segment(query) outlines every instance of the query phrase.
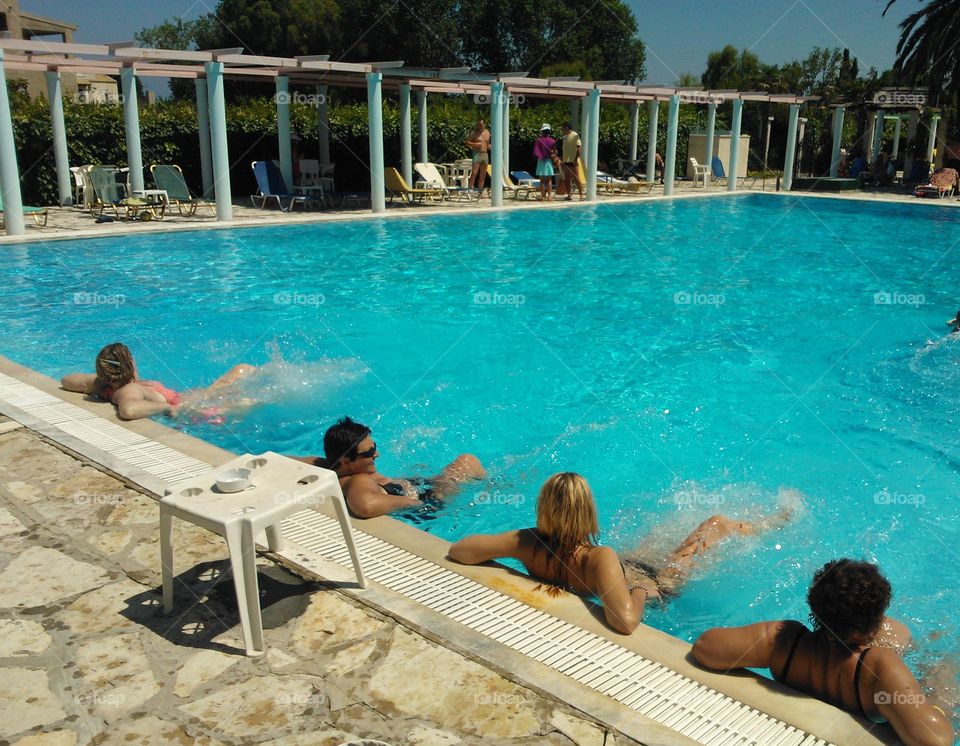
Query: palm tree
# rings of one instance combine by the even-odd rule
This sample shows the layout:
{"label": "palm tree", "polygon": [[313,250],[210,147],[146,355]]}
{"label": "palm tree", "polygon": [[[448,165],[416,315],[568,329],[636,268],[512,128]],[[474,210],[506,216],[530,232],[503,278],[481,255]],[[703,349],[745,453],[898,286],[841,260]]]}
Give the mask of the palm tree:
{"label": "palm tree", "polygon": [[[932,95],[941,94],[949,100],[955,100],[960,86],[960,46],[957,42],[960,37],[960,0],[930,0],[926,6],[911,14],[900,23],[901,33],[897,48],[896,70],[902,73],[916,84],[926,85]],[[884,16],[896,0],[889,0],[883,12]]]}

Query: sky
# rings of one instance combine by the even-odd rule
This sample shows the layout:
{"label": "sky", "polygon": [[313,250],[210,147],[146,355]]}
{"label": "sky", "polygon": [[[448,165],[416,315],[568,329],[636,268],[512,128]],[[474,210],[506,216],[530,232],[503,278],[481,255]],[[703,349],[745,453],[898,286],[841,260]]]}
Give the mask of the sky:
{"label": "sky", "polygon": [[[884,18],[881,14],[887,0],[678,0],[626,0],[638,22],[639,34],[647,46],[647,82],[673,84],[682,73],[702,74],[708,53],[729,44],[751,50],[766,64],[779,64],[806,57],[813,47],[847,47],[858,60],[861,73],[872,67],[882,70],[893,66],[901,19],[923,5],[917,0],[898,0]],[[178,16],[189,20],[213,9],[217,0],[20,0],[21,10],[78,24],[75,41],[93,43],[128,41],[139,30]],[[586,11],[590,4],[579,0]]]}

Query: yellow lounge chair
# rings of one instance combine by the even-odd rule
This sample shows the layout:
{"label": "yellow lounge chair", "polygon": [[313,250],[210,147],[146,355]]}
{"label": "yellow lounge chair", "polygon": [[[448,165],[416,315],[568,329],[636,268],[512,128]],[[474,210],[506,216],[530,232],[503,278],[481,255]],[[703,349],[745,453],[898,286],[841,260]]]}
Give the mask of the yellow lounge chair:
{"label": "yellow lounge chair", "polygon": [[427,197],[438,197],[442,200],[445,193],[443,189],[432,188],[416,189],[410,187],[405,181],[397,169],[393,167],[385,167],[385,189],[390,192],[390,202],[392,203],[395,196],[399,195],[405,200],[409,200],[410,203],[421,202]]}

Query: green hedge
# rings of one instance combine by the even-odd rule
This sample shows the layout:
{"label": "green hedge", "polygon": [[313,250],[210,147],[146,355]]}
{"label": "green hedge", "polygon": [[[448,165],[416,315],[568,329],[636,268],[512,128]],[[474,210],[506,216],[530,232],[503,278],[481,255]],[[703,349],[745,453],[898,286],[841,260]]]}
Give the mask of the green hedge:
{"label": "green hedge", "polygon": [[[176,163],[181,166],[192,188],[199,190],[201,176],[195,105],[187,101],[162,101],[150,106],[140,106],[141,144],[144,167],[153,163]],[[28,204],[56,204],[57,191],[48,103],[45,99],[28,100],[23,96],[13,96],[13,114],[24,200]],[[272,97],[252,99],[226,107],[233,196],[237,197],[257,191],[249,162],[277,157],[276,110]],[[122,107],[116,104],[81,104],[65,101],[64,106],[70,164],[77,165],[93,163],[126,165],[125,140]],[[366,103],[331,99],[329,111],[331,134],[331,159],[337,163],[336,178],[338,189],[370,190],[366,162],[368,151]],[[428,96],[429,152],[432,162],[445,162],[470,155],[464,141],[476,117],[490,112],[464,97]],[[565,102],[534,106],[526,102],[511,107],[511,165],[529,170],[533,168],[532,144],[543,122],[550,122],[556,130],[569,115],[569,107]],[[629,125],[628,107],[604,103],[601,113],[599,160],[611,164],[628,153]],[[308,104],[291,104],[292,127],[301,137],[299,157],[317,157],[316,109]],[[385,163],[399,164],[399,119],[396,101],[384,100]],[[702,118],[687,107],[681,110],[678,140],[677,168],[679,175],[685,173],[687,132],[703,124]],[[640,155],[645,155],[647,124],[645,107],[640,108]],[[658,149],[663,153],[666,132],[665,109],[662,105]],[[416,111],[412,128],[416,139]]]}

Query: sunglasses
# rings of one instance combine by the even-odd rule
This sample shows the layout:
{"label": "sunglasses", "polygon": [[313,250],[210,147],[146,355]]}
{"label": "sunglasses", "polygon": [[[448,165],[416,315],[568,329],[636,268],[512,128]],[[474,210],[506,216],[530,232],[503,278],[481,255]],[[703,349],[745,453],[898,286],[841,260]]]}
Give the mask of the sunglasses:
{"label": "sunglasses", "polygon": [[372,458],[377,451],[376,443],[374,443],[372,447],[365,451],[358,451],[356,454],[356,458]]}

